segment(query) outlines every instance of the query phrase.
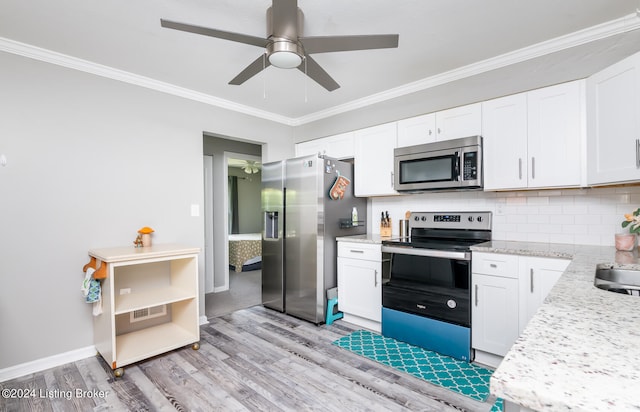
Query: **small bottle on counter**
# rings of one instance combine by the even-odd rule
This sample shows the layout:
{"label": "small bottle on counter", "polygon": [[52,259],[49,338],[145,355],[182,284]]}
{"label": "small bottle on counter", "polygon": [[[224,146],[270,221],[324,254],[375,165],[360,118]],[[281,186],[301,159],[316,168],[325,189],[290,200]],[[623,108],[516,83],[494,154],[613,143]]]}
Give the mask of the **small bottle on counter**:
{"label": "small bottle on counter", "polygon": [[352,224],[353,226],[357,226],[358,224],[358,212],[356,207],[353,207],[352,212]]}

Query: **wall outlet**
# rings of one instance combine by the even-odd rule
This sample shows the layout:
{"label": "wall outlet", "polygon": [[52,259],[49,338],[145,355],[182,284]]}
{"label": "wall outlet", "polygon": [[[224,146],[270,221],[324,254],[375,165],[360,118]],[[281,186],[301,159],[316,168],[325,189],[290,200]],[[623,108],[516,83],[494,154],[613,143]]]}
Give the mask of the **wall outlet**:
{"label": "wall outlet", "polygon": [[496,203],[496,207],[495,212],[496,216],[503,216],[505,213],[505,204],[503,203]]}
{"label": "wall outlet", "polygon": [[131,288],[124,288],[120,289],[120,295],[130,294],[131,292]]}

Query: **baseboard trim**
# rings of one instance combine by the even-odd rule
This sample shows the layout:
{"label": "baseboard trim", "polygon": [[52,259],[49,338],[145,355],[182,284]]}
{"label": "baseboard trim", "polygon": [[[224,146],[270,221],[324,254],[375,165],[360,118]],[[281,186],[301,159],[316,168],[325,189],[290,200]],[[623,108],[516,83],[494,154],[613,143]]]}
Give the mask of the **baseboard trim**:
{"label": "baseboard trim", "polygon": [[69,363],[94,356],[98,353],[94,345],[47,357],[2,369],[0,369],[0,382],[6,381],[54,367],[60,366]]}
{"label": "baseboard trim", "polygon": [[504,357],[497,355],[489,353],[476,349],[475,350],[475,356],[474,363],[476,363],[489,367],[493,369],[497,369],[501,362]]}
{"label": "baseboard trim", "polygon": [[200,316],[199,319],[199,324],[201,325],[208,324],[209,322],[206,316]]}

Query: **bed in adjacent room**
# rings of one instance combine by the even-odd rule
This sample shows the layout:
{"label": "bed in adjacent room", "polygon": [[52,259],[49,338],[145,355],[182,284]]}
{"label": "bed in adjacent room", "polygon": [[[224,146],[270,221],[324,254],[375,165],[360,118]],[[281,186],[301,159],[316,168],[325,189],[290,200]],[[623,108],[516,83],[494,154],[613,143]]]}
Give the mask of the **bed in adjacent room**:
{"label": "bed in adjacent room", "polygon": [[233,268],[237,272],[260,269],[261,268],[262,254],[261,248],[262,244],[261,233],[250,233],[246,234],[228,234],[229,246],[229,266]]}

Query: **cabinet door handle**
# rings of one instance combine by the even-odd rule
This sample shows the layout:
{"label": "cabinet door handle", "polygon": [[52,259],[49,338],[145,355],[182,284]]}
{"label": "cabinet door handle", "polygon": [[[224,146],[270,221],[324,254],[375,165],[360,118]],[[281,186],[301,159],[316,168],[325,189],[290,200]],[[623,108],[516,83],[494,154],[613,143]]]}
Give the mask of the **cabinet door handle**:
{"label": "cabinet door handle", "polygon": [[430,137],[433,133],[433,132],[430,128],[429,130],[429,135]]}
{"label": "cabinet door handle", "polygon": [[531,160],[532,179],[535,179],[535,157],[532,157]]}
{"label": "cabinet door handle", "polygon": [[534,291],[534,271],[532,267],[530,270],[530,292],[533,293]]}
{"label": "cabinet door handle", "polygon": [[477,308],[478,304],[478,284],[476,284],[475,287],[475,305]]}
{"label": "cabinet door handle", "polygon": [[522,180],[522,158],[519,158],[518,160],[519,166],[518,164],[519,170],[519,180]]}
{"label": "cabinet door handle", "polygon": [[497,268],[497,265],[495,263],[491,263],[490,266],[492,268]]}
{"label": "cabinet door handle", "polygon": [[390,172],[391,188],[393,188],[394,184],[394,172],[392,172],[394,171]]}
{"label": "cabinet door handle", "polygon": [[441,134],[441,130],[442,129],[438,128],[437,129],[438,134]]}
{"label": "cabinet door handle", "polygon": [[378,271],[376,270],[374,270],[374,286],[376,287],[378,286],[377,277]]}
{"label": "cabinet door handle", "polygon": [[364,250],[357,250],[351,249],[350,252],[353,253],[364,253]]}
{"label": "cabinet door handle", "polygon": [[640,168],[640,139],[636,139],[636,168]]}

